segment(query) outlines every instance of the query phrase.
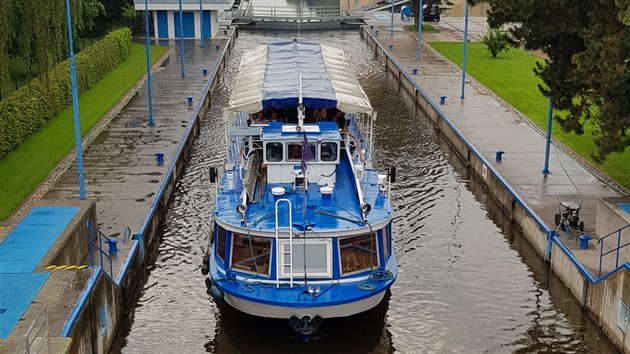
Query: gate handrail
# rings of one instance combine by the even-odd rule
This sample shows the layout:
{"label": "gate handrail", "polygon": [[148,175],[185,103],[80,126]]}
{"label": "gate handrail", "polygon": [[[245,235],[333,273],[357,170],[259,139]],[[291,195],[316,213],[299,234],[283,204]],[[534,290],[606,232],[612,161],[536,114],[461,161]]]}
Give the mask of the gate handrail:
{"label": "gate handrail", "polygon": [[[112,258],[109,254],[109,252],[104,252],[102,243],[103,237],[106,243],[111,243],[113,239],[107,236],[99,230],[97,226],[95,225],[89,219],[85,221],[88,228],[88,234],[90,249],[90,264],[92,267],[95,265],[94,260],[93,249],[95,248],[99,251],[101,260],[100,266],[103,268],[104,272],[110,279],[113,283],[117,283],[113,279],[113,269]],[[109,262],[109,273],[107,272],[103,262],[103,255],[107,258]],[[96,230],[96,234],[98,238],[98,242],[94,244],[92,234],[93,230]]]}
{"label": "gate handrail", "polygon": [[[602,237],[598,241],[600,248],[600,254],[598,274],[601,278],[602,270],[602,263],[603,257],[614,252],[616,253],[616,257],[615,268],[619,268],[619,251],[624,248],[630,245],[630,241],[622,245],[621,240],[622,231],[625,229],[630,227],[630,223]],[[617,244],[616,248],[612,248],[608,251],[604,253],[603,250],[605,245],[604,240],[617,234]]]}

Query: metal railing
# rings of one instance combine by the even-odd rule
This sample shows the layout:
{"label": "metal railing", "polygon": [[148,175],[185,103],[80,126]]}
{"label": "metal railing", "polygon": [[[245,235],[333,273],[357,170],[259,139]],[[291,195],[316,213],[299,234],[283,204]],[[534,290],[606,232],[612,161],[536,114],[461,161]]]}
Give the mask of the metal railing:
{"label": "metal railing", "polygon": [[[630,242],[627,242],[621,245],[622,231],[627,228],[630,228],[630,224],[627,225],[604,236],[598,240],[600,248],[600,254],[598,274],[601,278],[602,272],[602,263],[603,257],[609,254],[614,253],[616,254],[615,269],[619,267],[619,251],[626,246],[630,245]],[[604,253],[603,251],[605,244],[604,240],[608,238],[617,235],[617,244],[616,248],[611,249]]]}
{"label": "metal railing", "polygon": [[[148,0],[148,4],[179,4],[179,0]],[[234,0],[201,0],[202,4],[225,4],[232,3]],[[199,4],[199,0],[181,0],[183,4]],[[146,0],[134,0],[134,4],[139,4],[144,5]]]}
{"label": "metal railing", "polygon": [[50,327],[47,312],[47,305],[43,304],[34,320],[26,333],[23,341],[16,351],[15,354],[20,354],[27,353],[25,354],[38,353],[52,353],[52,350],[50,340]]}
{"label": "metal railing", "polygon": [[319,20],[324,21],[328,20],[353,19],[364,19],[364,10],[354,14],[349,8],[342,6],[301,6],[297,7],[279,6],[257,6],[249,5],[246,10],[234,10],[231,17],[235,19],[241,18],[254,19],[285,20],[306,21]]}
{"label": "metal railing", "polygon": [[[95,267],[94,256],[94,248],[98,251],[100,255],[100,265],[103,269],[104,273],[113,281],[113,271],[112,258],[109,252],[104,250],[103,242],[109,245],[118,241],[108,237],[101,232],[96,225],[95,225],[89,220],[85,220],[88,228],[88,233],[90,252],[90,265]],[[109,262],[109,273],[107,267],[105,267],[106,263],[104,262]],[[96,233],[96,242],[94,239],[94,233]]]}

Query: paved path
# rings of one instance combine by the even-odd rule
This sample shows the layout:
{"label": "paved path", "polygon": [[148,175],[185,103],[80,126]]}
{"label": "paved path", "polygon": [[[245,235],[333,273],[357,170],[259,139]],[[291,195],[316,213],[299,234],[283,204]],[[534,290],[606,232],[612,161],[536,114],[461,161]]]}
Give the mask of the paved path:
{"label": "paved path", "polygon": [[[440,107],[469,140],[495,167],[521,197],[544,221],[549,227],[553,227],[559,201],[580,201],[580,196],[570,179],[578,186],[583,202],[580,218],[585,222],[585,234],[594,232],[596,203],[599,197],[615,197],[620,195],[570,156],[552,146],[549,165],[552,173],[545,177],[541,172],[544,164],[545,138],[538,129],[533,128],[527,120],[493,93],[470,77],[465,86],[465,100],[460,100],[462,71],[425,44],[421,52],[421,65],[417,60],[417,38],[415,34],[405,31],[403,26],[410,24],[396,19],[394,35],[390,36],[389,19],[375,16],[368,22],[379,30],[378,40],[385,49],[394,44],[392,55],[411,73],[413,68],[420,68],[415,80],[424,91],[437,102],[440,96],[446,96],[446,104]],[[439,28],[448,33],[432,37],[439,40],[450,37],[457,38],[461,29],[460,20],[444,18]],[[591,271],[595,271],[599,256],[599,249],[576,252],[579,258]],[[578,249],[577,239],[568,240],[564,237],[565,244],[572,249]],[[502,162],[495,162],[495,151],[505,151]]]}

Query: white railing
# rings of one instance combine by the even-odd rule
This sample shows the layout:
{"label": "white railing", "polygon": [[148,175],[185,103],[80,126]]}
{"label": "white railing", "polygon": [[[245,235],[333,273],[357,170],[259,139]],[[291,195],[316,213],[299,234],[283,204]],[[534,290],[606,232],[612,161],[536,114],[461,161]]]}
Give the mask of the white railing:
{"label": "white railing", "polygon": [[[148,4],[179,4],[179,0],[148,0]],[[232,3],[234,0],[201,0],[202,4],[225,4]],[[181,0],[183,4],[199,4],[199,0]],[[145,4],[145,0],[134,0],[134,4]]]}
{"label": "white railing", "polygon": [[35,353],[52,353],[52,350],[50,342],[50,328],[47,313],[47,306],[44,304],[40,309],[25,335],[24,340],[18,348],[15,353],[23,354],[24,353],[28,354]]}
{"label": "white railing", "polygon": [[329,20],[346,19],[350,18],[355,19],[361,19],[365,16],[362,10],[359,14],[350,12],[348,8],[343,6],[302,6],[298,7],[278,6],[257,6],[249,5],[245,11],[235,10],[232,15],[233,18],[263,19],[292,20],[302,21],[305,20]]}

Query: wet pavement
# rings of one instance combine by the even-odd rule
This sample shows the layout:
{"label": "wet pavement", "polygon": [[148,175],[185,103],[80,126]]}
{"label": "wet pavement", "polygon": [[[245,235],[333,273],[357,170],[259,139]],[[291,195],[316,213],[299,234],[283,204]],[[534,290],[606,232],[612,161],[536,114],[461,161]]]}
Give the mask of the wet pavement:
{"label": "wet pavement", "polygon": [[[598,237],[594,234],[596,203],[600,197],[619,197],[619,193],[604,182],[573,158],[552,144],[550,153],[549,166],[550,174],[546,176],[542,173],[545,149],[545,137],[542,132],[505,102],[469,75],[466,80],[464,101],[460,99],[462,74],[460,69],[424,43],[422,47],[420,65],[417,60],[417,36],[403,29],[407,22],[395,18],[394,35],[390,36],[389,19],[374,16],[368,21],[380,33],[376,38],[384,48],[395,45],[391,52],[397,61],[409,72],[418,67],[418,75],[412,77],[436,104],[445,95],[445,104],[438,106],[463,134],[493,165],[516,192],[550,228],[554,228],[554,216],[558,211],[560,201],[571,201],[582,203],[580,218],[585,224],[585,233]],[[444,18],[440,26],[445,33],[439,35],[429,34],[424,40],[446,40],[443,38],[460,38],[463,25],[463,18]],[[594,266],[599,262],[599,249],[591,249],[575,253],[593,274],[596,270]],[[560,233],[566,246],[574,250],[579,247],[576,236],[567,241],[566,234]],[[483,33],[482,18],[473,18],[471,28],[478,33]],[[496,151],[505,151],[501,161],[495,161]]]}

